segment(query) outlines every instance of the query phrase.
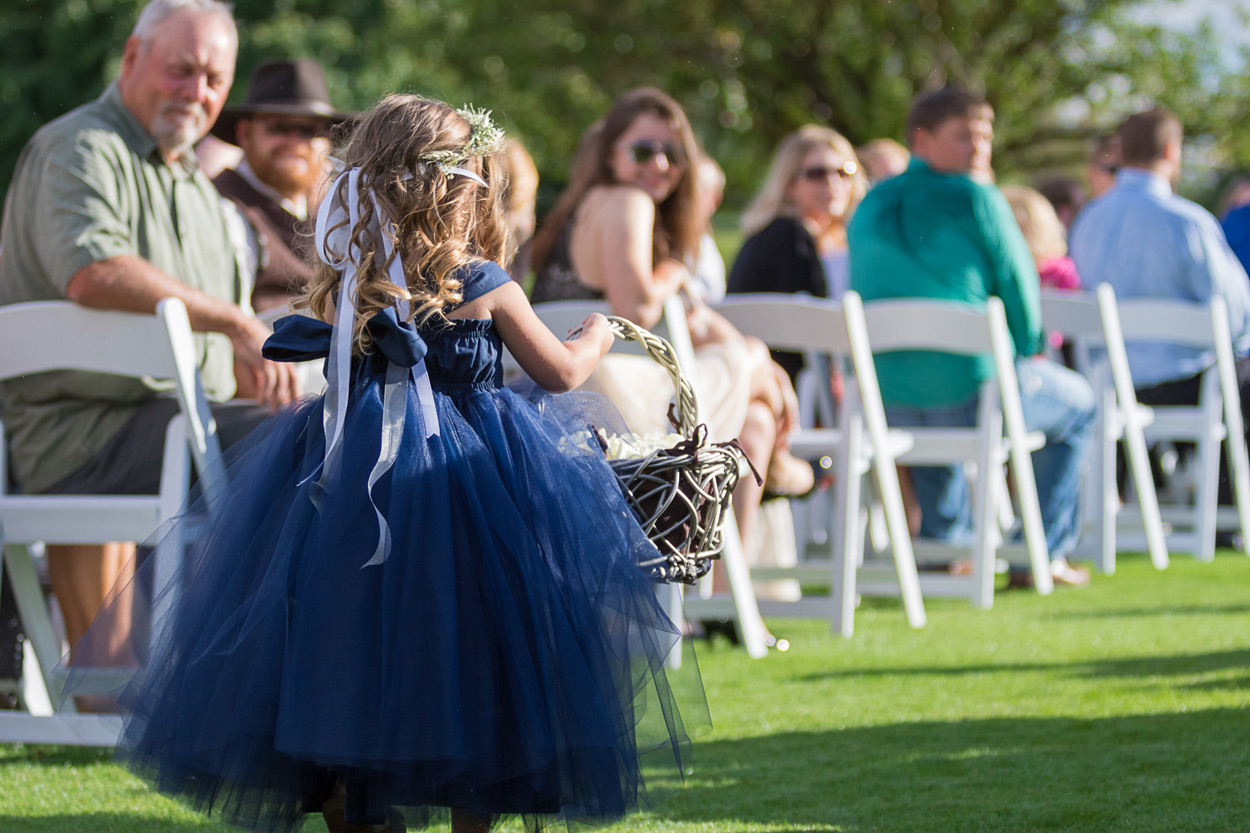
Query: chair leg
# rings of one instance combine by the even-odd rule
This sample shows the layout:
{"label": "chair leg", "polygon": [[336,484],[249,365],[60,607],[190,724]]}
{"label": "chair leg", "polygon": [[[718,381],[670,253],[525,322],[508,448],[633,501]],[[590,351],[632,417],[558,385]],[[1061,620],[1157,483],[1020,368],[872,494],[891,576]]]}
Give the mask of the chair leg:
{"label": "chair leg", "polygon": [[[60,642],[53,628],[29,548],[23,545],[5,545],[3,556],[15,598],[19,617],[23,624],[39,673],[39,680],[26,680],[28,686],[35,686],[36,693],[42,687],[42,694],[35,693],[36,699],[45,699],[54,706],[61,698],[61,683],[53,672],[61,657]],[[66,703],[65,711],[73,712],[73,705],[71,701]]]}
{"label": "chair leg", "polygon": [[[1242,552],[1250,552],[1250,459],[1248,455],[1244,431],[1244,423],[1240,420],[1240,402],[1236,398],[1232,402],[1232,409],[1226,408],[1233,419],[1225,418],[1228,425],[1226,441],[1226,449],[1234,502],[1237,509],[1238,525],[1242,538]],[[1236,413],[1232,414],[1233,409],[1237,409]]]}
{"label": "chair leg", "polygon": [[748,654],[755,659],[767,655],[768,633],[760,614],[741,540],[738,535],[736,522],[731,509],[726,514],[724,525],[724,547],[721,558],[726,568],[742,642]]}
{"label": "chair leg", "polygon": [[1217,527],[1218,503],[1218,484],[1222,435],[1224,431],[1222,423],[1217,416],[1221,407],[1218,391],[1204,379],[1202,397],[1205,429],[1197,442],[1195,458],[1197,477],[1193,510],[1195,543],[1193,555],[1198,561],[1213,562]]}
{"label": "chair leg", "polygon": [[[680,629],[683,624],[683,589],[681,585],[676,583],[671,583],[657,589],[659,601],[668,614],[670,619]],[[665,661],[666,666],[673,670],[680,670],[682,663],[683,640],[679,637]]]}
{"label": "chair leg", "polygon": [[846,638],[853,637],[857,574],[864,541],[864,526],[862,506],[862,491],[863,423],[858,419],[851,418],[842,420],[843,442],[838,464],[837,479],[835,486],[835,535],[833,544],[831,624],[834,632]]}
{"label": "chair leg", "polygon": [[1129,468],[1137,495],[1147,541],[1147,546],[1153,565],[1156,569],[1165,569],[1169,564],[1169,559],[1159,505],[1150,464],[1147,443],[1139,420],[1134,419],[1125,423],[1123,441]]}
{"label": "chair leg", "polygon": [[1099,549],[1098,568],[1106,575],[1114,574],[1116,566],[1116,520],[1120,504],[1117,483],[1116,463],[1119,428],[1114,389],[1109,387],[1103,390],[1099,413],[1099,454],[1093,483],[1087,484],[1087,501],[1097,501],[1099,512]]}
{"label": "chair leg", "polygon": [[927,622],[915,559],[911,541],[895,463],[888,455],[878,453],[873,465],[885,521],[893,554],[905,611],[910,625],[915,628],[924,627]]}
{"label": "chair leg", "polygon": [[1003,460],[996,446],[1001,435],[1001,423],[996,415],[982,414],[983,418],[989,418],[992,423],[982,434],[983,440],[977,463],[976,478],[973,491],[974,517],[974,547],[972,555],[972,605],[989,610],[993,604],[996,541],[1000,538],[997,526],[1000,512],[997,501],[1007,499],[1001,475]]}

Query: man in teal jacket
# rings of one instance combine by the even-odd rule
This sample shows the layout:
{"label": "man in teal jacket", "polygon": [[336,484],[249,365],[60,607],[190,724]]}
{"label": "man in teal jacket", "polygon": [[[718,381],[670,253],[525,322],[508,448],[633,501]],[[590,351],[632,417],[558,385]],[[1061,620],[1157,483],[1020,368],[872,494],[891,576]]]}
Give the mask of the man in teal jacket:
{"label": "man in teal jacket", "polygon": [[[867,301],[889,298],[930,298],[982,309],[990,295],[1002,299],[1016,353],[1026,427],[1046,433],[1047,446],[1033,456],[1053,575],[1058,583],[1087,584],[1089,573],[1066,562],[1080,535],[1079,496],[1083,463],[1092,431],[1095,404],[1091,388],[1083,378],[1038,355],[1042,345],[1037,268],[1006,200],[995,186],[981,180],[989,169],[992,122],[988,104],[962,89],[946,88],[917,98],[908,119],[908,139],[914,157],[904,174],[877,185],[859,206],[849,228],[850,284]],[[900,351],[876,356],[877,372],[891,425],[970,425],[975,422],[979,387],[994,374],[990,356],[964,356],[926,351]],[[957,542],[970,538],[972,527],[970,499],[962,471],[954,467],[913,468],[913,481],[922,512],[921,537]]]}

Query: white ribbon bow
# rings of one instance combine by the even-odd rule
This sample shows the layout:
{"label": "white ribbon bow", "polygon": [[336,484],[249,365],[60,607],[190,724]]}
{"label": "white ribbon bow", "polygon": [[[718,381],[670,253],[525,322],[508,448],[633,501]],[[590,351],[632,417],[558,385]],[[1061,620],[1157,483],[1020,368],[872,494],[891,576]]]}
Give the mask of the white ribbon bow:
{"label": "white ribbon bow", "polygon": [[[364,253],[352,241],[351,236],[360,219],[359,202],[360,168],[353,167],[338,176],[320,207],[316,222],[314,243],[319,259],[341,274],[341,284],[335,312],[327,368],[327,387],[323,411],[323,422],[326,445],[319,478],[313,498],[320,510],[322,497],[340,463],[343,426],[346,415],[354,314],[359,280],[358,267]],[[391,541],[389,526],[373,498],[373,487],[396,461],[404,427],[407,382],[410,378],[416,386],[425,439],[440,433],[432,389],[425,363],[422,359],[409,369],[390,364],[387,369],[384,388],[381,448],[368,480],[368,494],[378,522],[378,543],[372,556],[361,568],[384,563],[389,554]],[[374,211],[375,235],[382,240],[390,280],[398,286],[407,286],[401,256],[394,250],[392,222],[382,212],[375,195],[370,192]],[[408,301],[397,302],[400,321],[407,321],[410,310]],[[342,185],[346,177],[346,207],[342,203]],[[315,469],[301,485],[317,474]]]}

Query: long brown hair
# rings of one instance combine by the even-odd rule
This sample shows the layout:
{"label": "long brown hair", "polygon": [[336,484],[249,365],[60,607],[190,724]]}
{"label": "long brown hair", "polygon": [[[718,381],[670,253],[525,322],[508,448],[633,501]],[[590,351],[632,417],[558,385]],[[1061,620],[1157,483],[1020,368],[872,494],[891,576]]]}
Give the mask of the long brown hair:
{"label": "long brown hair", "polygon": [[534,238],[532,251],[535,271],[541,271],[550,261],[559,238],[589,190],[597,186],[616,183],[609,160],[617,142],[640,114],[651,113],[668,124],[685,159],[682,175],[672,193],[657,206],[652,248],[654,264],[666,258],[685,260],[693,257],[698,250],[701,228],[696,199],[697,179],[694,168],[699,152],[690,124],[680,104],[657,88],[643,87],[624,93],[615,100],[606,116],[588,129],[575,156],[568,184]]}
{"label": "long brown hair", "polygon": [[[389,95],[362,116],[340,156],[348,167],[360,168],[358,200],[360,219],[350,231],[351,244],[359,249],[355,341],[359,349],[368,351],[368,339],[362,327],[370,317],[401,299],[411,301],[411,318],[419,324],[441,317],[462,298],[457,271],[475,259],[501,262],[508,242],[501,197],[503,176],[495,156],[468,157],[458,165],[484,178],[487,188],[462,175],[450,176],[422,157],[430,152],[463,150],[471,132],[467,120],[445,103],[410,95]],[[340,273],[319,261],[315,278],[297,303],[326,321],[340,285]],[[378,236],[373,196],[381,213],[393,223],[395,253],[404,263],[406,286],[397,286],[388,277],[384,243]],[[326,199],[348,204],[347,177]]]}

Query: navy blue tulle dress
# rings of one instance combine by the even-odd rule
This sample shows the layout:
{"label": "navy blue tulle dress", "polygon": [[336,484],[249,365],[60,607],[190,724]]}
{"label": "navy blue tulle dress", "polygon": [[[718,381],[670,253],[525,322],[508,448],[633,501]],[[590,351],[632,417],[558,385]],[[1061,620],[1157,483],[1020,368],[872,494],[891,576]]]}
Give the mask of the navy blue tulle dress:
{"label": "navy blue tulle dress", "polygon": [[[331,478],[320,477],[325,447],[322,399],[307,400],[267,420],[230,464],[228,489],[182,521],[202,525],[177,582],[182,596],[168,620],[154,622],[151,652],[120,699],[128,714],[117,753],[124,763],[158,788],[232,824],[256,830],[292,830],[345,780],[348,821],[381,822],[386,807],[456,807],[491,815],[522,814],[531,825],[614,821],[643,800],[639,758],[656,750],[682,766],[688,722],[707,720],[700,687],[682,720],[663,662],[680,638],[638,562],[655,552],[632,516],[602,455],[586,437],[593,397],[518,392],[501,386],[500,341],[490,320],[464,320],[418,333],[389,313],[371,321],[375,351],[352,360],[341,460]],[[370,490],[368,481],[381,452],[386,367],[412,365],[413,344],[424,347],[440,432],[426,438],[417,393],[407,385],[404,426],[394,464]],[[265,354],[290,359],[326,354],[331,328],[311,318],[281,320]],[[495,264],[480,264],[464,273],[465,302],[510,280]],[[385,558],[377,558],[380,534],[391,538]],[[79,647],[88,665],[95,631]]]}

